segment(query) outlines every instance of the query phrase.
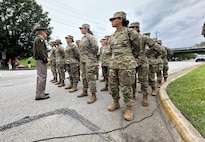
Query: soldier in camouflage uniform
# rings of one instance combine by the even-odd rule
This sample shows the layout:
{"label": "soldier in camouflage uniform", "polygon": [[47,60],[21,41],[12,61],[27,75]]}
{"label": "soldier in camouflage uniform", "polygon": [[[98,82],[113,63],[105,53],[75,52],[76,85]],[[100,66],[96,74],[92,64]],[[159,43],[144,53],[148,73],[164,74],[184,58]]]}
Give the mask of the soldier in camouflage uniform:
{"label": "soldier in camouflage uniform", "polygon": [[158,44],[162,46],[166,51],[167,52],[163,55],[165,56],[162,56],[163,64],[163,74],[164,82],[166,82],[168,77],[168,68],[169,70],[168,63],[168,58],[172,56],[173,54],[172,50],[167,47],[166,47],[162,45],[162,41],[160,40],[158,40]]}
{"label": "soldier in camouflage uniform", "polygon": [[57,78],[56,63],[56,54],[55,56],[56,53],[55,42],[53,41],[49,43],[51,48],[50,53],[50,59],[51,71],[53,75],[53,79],[49,82],[56,83],[57,82]]}
{"label": "soldier in camouflage uniform", "polygon": [[69,73],[70,81],[70,85],[65,88],[66,89],[70,89],[69,91],[70,93],[73,92],[77,91],[77,86],[79,79],[78,68],[79,70],[79,53],[77,48],[75,44],[71,43],[74,42],[73,37],[72,35],[69,35],[66,37],[65,38],[67,42],[67,46],[65,50],[65,61],[66,67],[67,65],[70,69],[68,73]]}
{"label": "soldier in camouflage uniform", "polygon": [[[102,46],[100,48],[100,54],[102,60],[102,55],[102,54],[104,46],[103,43],[103,39],[101,39],[100,42]],[[105,82],[104,71],[103,73],[104,70],[102,65],[102,61],[101,62],[102,73],[103,79],[99,81],[101,82]]]}
{"label": "soldier in camouflage uniform", "polygon": [[[111,56],[109,64],[109,89],[114,101],[108,108],[109,111],[113,111],[119,108],[120,107],[119,100],[120,98],[119,91],[119,87],[120,89],[124,98],[124,102],[126,106],[126,109],[124,115],[124,119],[128,121],[132,120],[134,115],[133,108],[134,103],[133,96],[132,84],[134,83],[135,73],[136,75],[136,70],[135,70],[138,65],[137,61],[136,61],[132,51],[132,47],[134,50],[140,48],[140,39],[139,34],[135,31],[127,28],[129,22],[126,18],[126,13],[125,13],[121,11],[120,12],[116,12],[110,20],[112,23],[112,27],[116,27],[116,31],[112,34],[110,38]],[[137,53],[138,55],[138,52],[134,52]]]}
{"label": "soldier in camouflage uniform", "polygon": [[108,80],[109,72],[109,68],[108,68],[111,55],[111,49],[109,44],[109,40],[110,36],[105,36],[102,40],[104,47],[103,45],[102,56],[102,62],[101,67],[102,65],[102,71],[104,74],[105,83],[105,87],[100,90],[102,91],[107,91],[108,89]]}
{"label": "soldier in camouflage uniform", "polygon": [[62,44],[60,39],[57,39],[55,43],[56,45],[56,63],[59,76],[59,82],[58,82],[55,84],[59,86],[58,87],[66,86],[65,85],[64,81],[65,79],[64,64],[64,56],[65,58],[64,48],[60,45]]}
{"label": "soldier in camouflage uniform", "polygon": [[[76,40],[76,45],[78,50],[78,54],[80,52],[80,48],[79,50],[80,46],[80,40]],[[80,82],[80,55],[79,57],[79,63],[78,70],[79,80]]]}
{"label": "soldier in camouflage uniform", "polygon": [[97,100],[96,93],[97,92],[96,85],[95,75],[96,73],[97,59],[96,54],[97,56],[98,48],[99,48],[97,42],[96,38],[93,36],[91,31],[90,30],[90,25],[88,24],[83,24],[80,28],[82,34],[84,34],[84,35],[81,40],[80,47],[80,53],[81,73],[83,84],[83,92],[78,95],[78,97],[81,97],[88,96],[88,95],[87,91],[89,86],[90,90],[91,94],[92,92],[92,96],[88,99],[87,103],[90,104],[96,101]]}
{"label": "soldier in camouflage uniform", "polygon": [[202,34],[205,38],[205,21],[202,27]]}
{"label": "soldier in camouflage uniform", "polygon": [[162,78],[163,74],[161,73],[163,73],[164,63],[163,59],[166,57],[167,59],[167,52],[164,47],[162,47],[160,43],[161,43],[161,40],[157,40],[157,42],[156,40],[157,44],[159,44],[161,48],[162,54],[160,56],[159,55],[157,59],[158,63],[156,72],[157,76],[158,87],[160,88],[162,84]]}
{"label": "soldier in camouflage uniform", "polygon": [[[161,56],[161,50],[159,45],[154,42],[153,42],[154,40],[151,41],[154,43],[153,46],[154,47],[156,48],[150,48],[150,45],[148,44],[145,45],[146,53],[148,59],[149,67],[148,80],[150,87],[151,85],[152,90],[151,94],[152,96],[156,96],[157,95],[156,86],[155,76],[157,67],[157,58],[160,54]],[[145,32],[144,37],[148,37],[148,38],[150,37],[150,33],[146,33]]]}

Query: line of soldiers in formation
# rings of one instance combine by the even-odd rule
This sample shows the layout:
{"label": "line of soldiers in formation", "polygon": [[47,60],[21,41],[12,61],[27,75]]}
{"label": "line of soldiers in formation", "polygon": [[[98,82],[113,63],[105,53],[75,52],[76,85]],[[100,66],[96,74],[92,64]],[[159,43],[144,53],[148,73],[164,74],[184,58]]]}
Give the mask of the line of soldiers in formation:
{"label": "line of soldiers in formation", "polygon": [[[109,111],[113,111],[120,108],[119,99],[120,99],[119,90],[120,89],[124,98],[124,102],[126,106],[126,110],[123,118],[128,121],[133,119],[133,112],[132,107],[136,98],[136,82],[137,84],[136,75],[138,74],[139,83],[141,84],[141,89],[140,91],[143,95],[142,106],[149,106],[148,97],[149,91],[148,87],[150,86],[152,90],[150,95],[155,96],[157,95],[156,88],[157,85],[155,79],[155,74],[157,77],[158,87],[160,87],[163,81],[166,81],[168,76],[168,57],[173,53],[170,49],[162,45],[162,40],[150,39],[150,33],[140,34],[140,22],[134,22],[130,24],[129,28],[127,28],[126,21],[126,13],[119,11],[121,12],[116,12],[110,20],[112,22],[112,26],[116,28],[116,32],[112,35],[108,35],[101,39],[102,46],[100,49],[100,55],[102,58],[101,66],[104,79],[100,80],[100,82],[105,82],[105,86],[100,91],[109,91],[114,101],[108,108]],[[83,92],[77,95],[77,97],[81,97],[88,96],[88,87],[92,95],[87,102],[89,105],[97,100],[96,91],[96,75],[98,71],[98,46],[96,38],[92,34],[89,24],[84,24],[80,27],[81,33],[85,35],[74,44],[74,37],[71,35],[66,36],[67,47],[65,49],[60,45],[62,44],[60,39],[50,43],[51,48],[50,55],[51,69],[54,78],[51,81],[60,87],[65,86],[64,80],[65,80],[64,64],[69,74],[70,84],[64,89],[68,89],[70,93],[77,91],[77,86],[80,79],[80,69],[83,85]]]}

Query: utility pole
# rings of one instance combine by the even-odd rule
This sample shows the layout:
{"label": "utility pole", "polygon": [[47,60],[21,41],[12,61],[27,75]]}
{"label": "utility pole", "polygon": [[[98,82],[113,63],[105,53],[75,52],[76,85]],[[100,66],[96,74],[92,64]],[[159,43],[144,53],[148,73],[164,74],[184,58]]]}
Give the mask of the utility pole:
{"label": "utility pole", "polygon": [[155,32],[156,38],[157,40],[158,34],[160,32],[157,31]]}

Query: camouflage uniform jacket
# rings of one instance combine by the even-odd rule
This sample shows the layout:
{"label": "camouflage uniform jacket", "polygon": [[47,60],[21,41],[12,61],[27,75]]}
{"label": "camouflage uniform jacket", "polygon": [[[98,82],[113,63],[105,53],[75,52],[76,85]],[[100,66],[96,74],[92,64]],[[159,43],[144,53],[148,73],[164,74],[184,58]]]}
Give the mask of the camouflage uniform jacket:
{"label": "camouflage uniform jacket", "polygon": [[56,63],[64,63],[65,53],[64,52],[64,48],[60,45],[56,47]]}
{"label": "camouflage uniform jacket", "polygon": [[[135,31],[127,28],[123,28],[122,30],[118,31],[111,35],[110,39],[111,55],[110,61],[109,64],[109,68],[116,69],[133,69],[139,66],[134,56],[133,57],[132,47],[133,45],[133,48],[139,48],[140,44],[139,34]],[[129,37],[128,34],[128,30],[129,32]]]}
{"label": "camouflage uniform jacket", "polygon": [[44,38],[42,36],[38,35],[34,40],[33,49],[33,55],[36,61],[37,60],[41,60],[45,63],[48,63],[47,56],[48,58],[47,51],[47,50]]}
{"label": "camouflage uniform jacket", "polygon": [[166,58],[167,61],[167,52],[165,48],[163,46],[159,45],[162,53],[160,56],[158,56],[157,60],[158,58],[158,64],[162,64]]}
{"label": "camouflage uniform jacket", "polygon": [[65,64],[70,64],[79,63],[79,53],[77,48],[75,44],[71,43],[72,44],[68,44],[65,50]]}
{"label": "camouflage uniform jacket", "polygon": [[97,57],[98,47],[99,49],[97,41],[93,35],[89,34],[88,34],[84,36],[83,36],[81,40],[80,47],[80,58],[81,62],[85,63],[89,63],[87,64],[95,62],[97,63],[97,59],[96,55]]}
{"label": "camouflage uniform jacket", "polygon": [[159,57],[162,53],[162,50],[159,44],[155,43],[150,37],[143,35],[143,36],[145,40],[146,46],[145,44],[146,54],[148,59],[149,65],[157,65],[158,63],[158,59],[157,61],[158,55]]}
{"label": "camouflage uniform jacket", "polygon": [[111,50],[110,45],[106,45],[108,46],[103,46],[102,55],[102,66],[108,66],[109,64],[109,63],[111,56]]}
{"label": "camouflage uniform jacket", "polygon": [[56,62],[56,50],[55,52],[56,48],[55,47],[51,47],[50,54],[50,61],[52,62]]}

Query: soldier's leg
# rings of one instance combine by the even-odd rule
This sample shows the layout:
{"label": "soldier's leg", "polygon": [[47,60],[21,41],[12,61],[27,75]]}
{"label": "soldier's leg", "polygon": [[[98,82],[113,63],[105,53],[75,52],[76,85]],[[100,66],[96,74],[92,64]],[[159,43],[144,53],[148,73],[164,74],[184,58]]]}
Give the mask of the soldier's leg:
{"label": "soldier's leg", "polygon": [[[136,91],[137,89],[136,88],[137,88],[137,71],[138,71],[138,68],[136,68],[136,73],[135,72],[134,83],[132,84],[132,90],[133,90],[133,99],[136,100]],[[139,77],[140,75],[138,75]],[[139,73],[138,73],[139,74]]]}
{"label": "soldier's leg", "polygon": [[60,81],[61,83],[57,86],[60,87],[66,86],[65,85],[64,81],[65,79],[65,73],[64,68],[65,70],[64,62],[60,62],[59,65],[60,67],[59,68],[60,72],[59,70]]}
{"label": "soldier's leg", "polygon": [[77,85],[79,80],[78,69],[78,64],[70,64],[70,73],[72,77],[72,84],[73,82],[72,87],[69,91],[69,92],[73,92],[77,91]]}
{"label": "soldier's leg", "polygon": [[134,69],[125,70],[121,69],[120,71],[119,69],[119,74],[118,74],[120,86],[122,94],[124,98],[124,102],[126,106],[126,109],[124,115],[124,119],[129,121],[132,120],[134,115],[132,107],[133,107],[135,101],[133,99],[133,95],[132,84],[134,83],[135,79],[136,70]]}
{"label": "soldier's leg", "polygon": [[156,96],[157,95],[156,90],[155,73],[156,75],[156,65],[150,65],[149,68],[149,76],[148,74],[149,82],[150,87],[151,85],[152,91],[151,95]]}
{"label": "soldier's leg", "polygon": [[102,91],[107,91],[108,89],[108,73],[109,75],[108,70],[108,66],[104,66],[103,68],[104,72],[104,77],[105,83],[105,87],[100,90]]}
{"label": "soldier's leg", "polygon": [[109,69],[109,74],[108,81],[109,79],[108,83],[110,94],[111,94],[114,101],[113,104],[112,103],[109,107],[108,105],[108,110],[111,111],[113,111],[119,108],[120,107],[119,100],[120,99],[119,92],[119,85],[118,70],[116,69]]}
{"label": "soldier's leg", "polygon": [[107,67],[103,66],[102,67],[102,71],[103,79],[99,81],[101,82],[105,82],[105,75],[106,69],[105,68]]}
{"label": "soldier's leg", "polygon": [[88,88],[88,83],[86,75],[86,70],[85,63],[80,62],[82,63],[80,63],[81,74],[83,86],[83,92],[79,94],[78,93],[78,97],[81,97],[88,96],[87,92]]}
{"label": "soldier's leg", "polygon": [[163,64],[161,62],[159,65],[158,63],[157,72],[156,70],[157,76],[158,87],[160,87],[162,82],[162,76]]}
{"label": "soldier's leg", "polygon": [[90,104],[96,101],[97,100],[96,93],[97,92],[96,85],[96,81],[95,77],[96,73],[96,66],[98,66],[94,63],[92,64],[86,64],[86,74],[88,82],[88,86],[90,90],[90,91],[92,94],[91,98],[88,99],[87,103]]}
{"label": "soldier's leg", "polygon": [[57,72],[59,77],[59,81],[55,83],[57,84],[54,85],[59,85],[61,83],[60,70],[60,63],[58,62],[56,63],[57,67]]}
{"label": "soldier's leg", "polygon": [[168,77],[168,72],[169,66],[168,68],[168,63],[166,64],[164,64],[163,71],[163,75],[165,83],[166,82]]}
{"label": "soldier's leg", "polygon": [[139,69],[139,74],[141,77],[140,81],[141,83],[141,90],[143,95],[143,99],[142,104],[144,106],[148,106],[149,102],[148,104],[148,95],[149,91],[148,84],[148,75],[149,69],[148,65],[142,65],[144,66],[140,66]]}

